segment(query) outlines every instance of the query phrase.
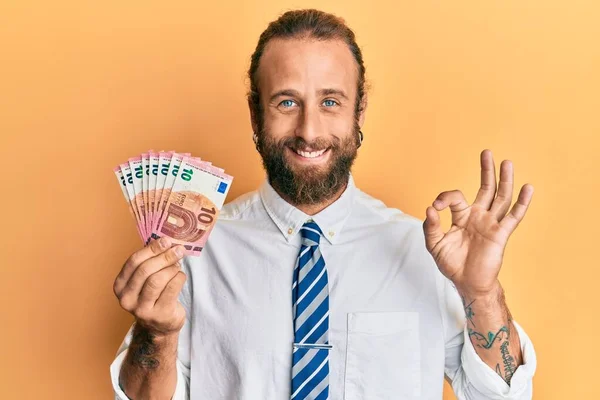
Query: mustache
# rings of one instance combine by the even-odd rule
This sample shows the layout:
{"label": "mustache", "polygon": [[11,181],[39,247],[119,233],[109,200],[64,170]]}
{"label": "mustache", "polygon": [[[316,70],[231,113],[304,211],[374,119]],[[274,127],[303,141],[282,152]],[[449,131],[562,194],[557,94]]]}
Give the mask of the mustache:
{"label": "mustache", "polygon": [[339,147],[341,142],[339,138],[335,137],[329,140],[322,138],[318,138],[310,142],[305,141],[302,137],[289,137],[281,139],[278,143],[278,147],[282,148],[284,147],[288,147],[295,151],[319,151],[324,150],[330,148],[335,149]]}

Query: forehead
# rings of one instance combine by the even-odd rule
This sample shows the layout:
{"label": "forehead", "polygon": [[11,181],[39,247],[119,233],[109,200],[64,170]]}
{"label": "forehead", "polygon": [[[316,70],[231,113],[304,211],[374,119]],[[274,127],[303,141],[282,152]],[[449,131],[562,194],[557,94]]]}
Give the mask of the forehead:
{"label": "forehead", "polygon": [[295,89],[302,93],[325,88],[331,88],[342,89],[352,97],[356,91],[356,86],[358,77],[357,64],[347,44],[341,40],[291,39],[281,39],[277,38],[268,42],[261,58],[258,70],[258,82],[261,93],[267,94],[284,89]]}

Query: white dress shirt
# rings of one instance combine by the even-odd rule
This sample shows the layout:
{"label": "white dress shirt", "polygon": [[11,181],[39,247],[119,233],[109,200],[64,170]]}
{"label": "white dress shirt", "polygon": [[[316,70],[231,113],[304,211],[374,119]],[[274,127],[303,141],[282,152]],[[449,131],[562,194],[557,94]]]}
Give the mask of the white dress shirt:
{"label": "white dress shirt", "polygon": [[[185,257],[182,268],[188,277],[179,299],[187,311],[187,319],[179,337],[175,400],[194,399],[257,399],[290,400],[292,345],[294,337],[292,306],[292,276],[301,241],[299,228],[311,217],[325,233],[319,245],[327,266],[330,296],[329,338],[333,348],[330,353],[330,400],[417,399],[442,399],[444,374],[459,399],[531,399],[536,358],[532,342],[517,323],[524,363],[516,371],[509,385],[478,356],[468,336],[465,314],[461,300],[453,284],[441,274],[425,246],[422,221],[392,208],[359,190],[350,176],[348,187],[337,201],[316,215],[310,217],[283,200],[266,181],[259,190],[244,195],[225,206],[200,257]],[[125,338],[110,369],[116,399],[128,399],[118,384],[120,368],[131,340],[132,326]]]}

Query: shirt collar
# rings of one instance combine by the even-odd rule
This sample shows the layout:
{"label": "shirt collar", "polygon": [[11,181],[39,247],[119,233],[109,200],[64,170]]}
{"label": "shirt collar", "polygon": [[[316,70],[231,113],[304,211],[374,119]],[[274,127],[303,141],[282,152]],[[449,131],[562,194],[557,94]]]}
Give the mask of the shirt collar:
{"label": "shirt collar", "polygon": [[339,198],[333,203],[323,210],[313,216],[309,216],[286,201],[276,192],[266,179],[259,190],[260,197],[265,208],[268,214],[289,243],[297,233],[304,223],[311,219],[315,221],[321,229],[325,238],[333,245],[338,241],[344,224],[350,214],[354,198],[356,187],[352,176],[350,174],[347,187]]}

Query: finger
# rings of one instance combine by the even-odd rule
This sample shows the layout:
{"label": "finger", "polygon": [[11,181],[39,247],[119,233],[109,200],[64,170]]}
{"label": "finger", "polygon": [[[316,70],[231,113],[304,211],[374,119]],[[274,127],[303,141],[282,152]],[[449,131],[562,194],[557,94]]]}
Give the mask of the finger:
{"label": "finger", "polygon": [[481,173],[481,185],[475,200],[473,204],[476,204],[488,210],[492,203],[496,194],[496,177],[495,164],[493,160],[493,156],[491,151],[485,148],[480,155]]}
{"label": "finger", "polygon": [[187,279],[187,275],[182,271],[178,271],[176,275],[170,280],[156,302],[154,307],[159,307],[161,308],[170,306],[176,302],[185,282]]}
{"label": "finger", "polygon": [[502,220],[508,211],[512,202],[514,181],[514,171],[512,162],[508,160],[504,160],[501,165],[500,170],[500,178],[497,195],[489,211],[494,215],[495,215],[498,221]]}
{"label": "finger", "polygon": [[427,250],[431,252],[437,244],[443,238],[444,234],[441,228],[440,217],[438,211],[433,207],[428,207],[426,210],[426,218],[423,224],[423,227],[426,245]]}
{"label": "finger", "polygon": [[141,291],[138,302],[138,307],[143,310],[149,310],[153,308],[157,300],[169,282],[181,269],[178,263],[164,268],[151,275],[145,282]]}
{"label": "finger", "polygon": [[452,220],[452,224],[460,226],[463,221],[463,219],[466,215],[465,211],[470,207],[461,191],[459,190],[450,191],[442,192],[432,204],[437,211],[441,211],[449,206],[451,211]]}
{"label": "finger", "polygon": [[141,291],[146,281],[150,276],[158,271],[179,261],[184,256],[184,246],[178,245],[158,255],[143,262],[135,271],[125,286],[122,293],[122,297],[127,296],[129,297],[128,302],[134,301],[138,304],[138,299]]}
{"label": "finger", "polygon": [[125,263],[115,281],[113,288],[116,296],[120,298],[122,293],[122,291],[138,266],[147,260],[163,252],[171,247],[171,242],[168,237],[164,237],[158,240],[152,240],[149,245],[132,254]]}
{"label": "finger", "polygon": [[533,186],[529,184],[525,184],[521,189],[517,201],[513,206],[510,212],[501,220],[499,224],[501,228],[508,232],[509,236],[514,231],[520,222],[524,217],[532,198],[534,190]]}

